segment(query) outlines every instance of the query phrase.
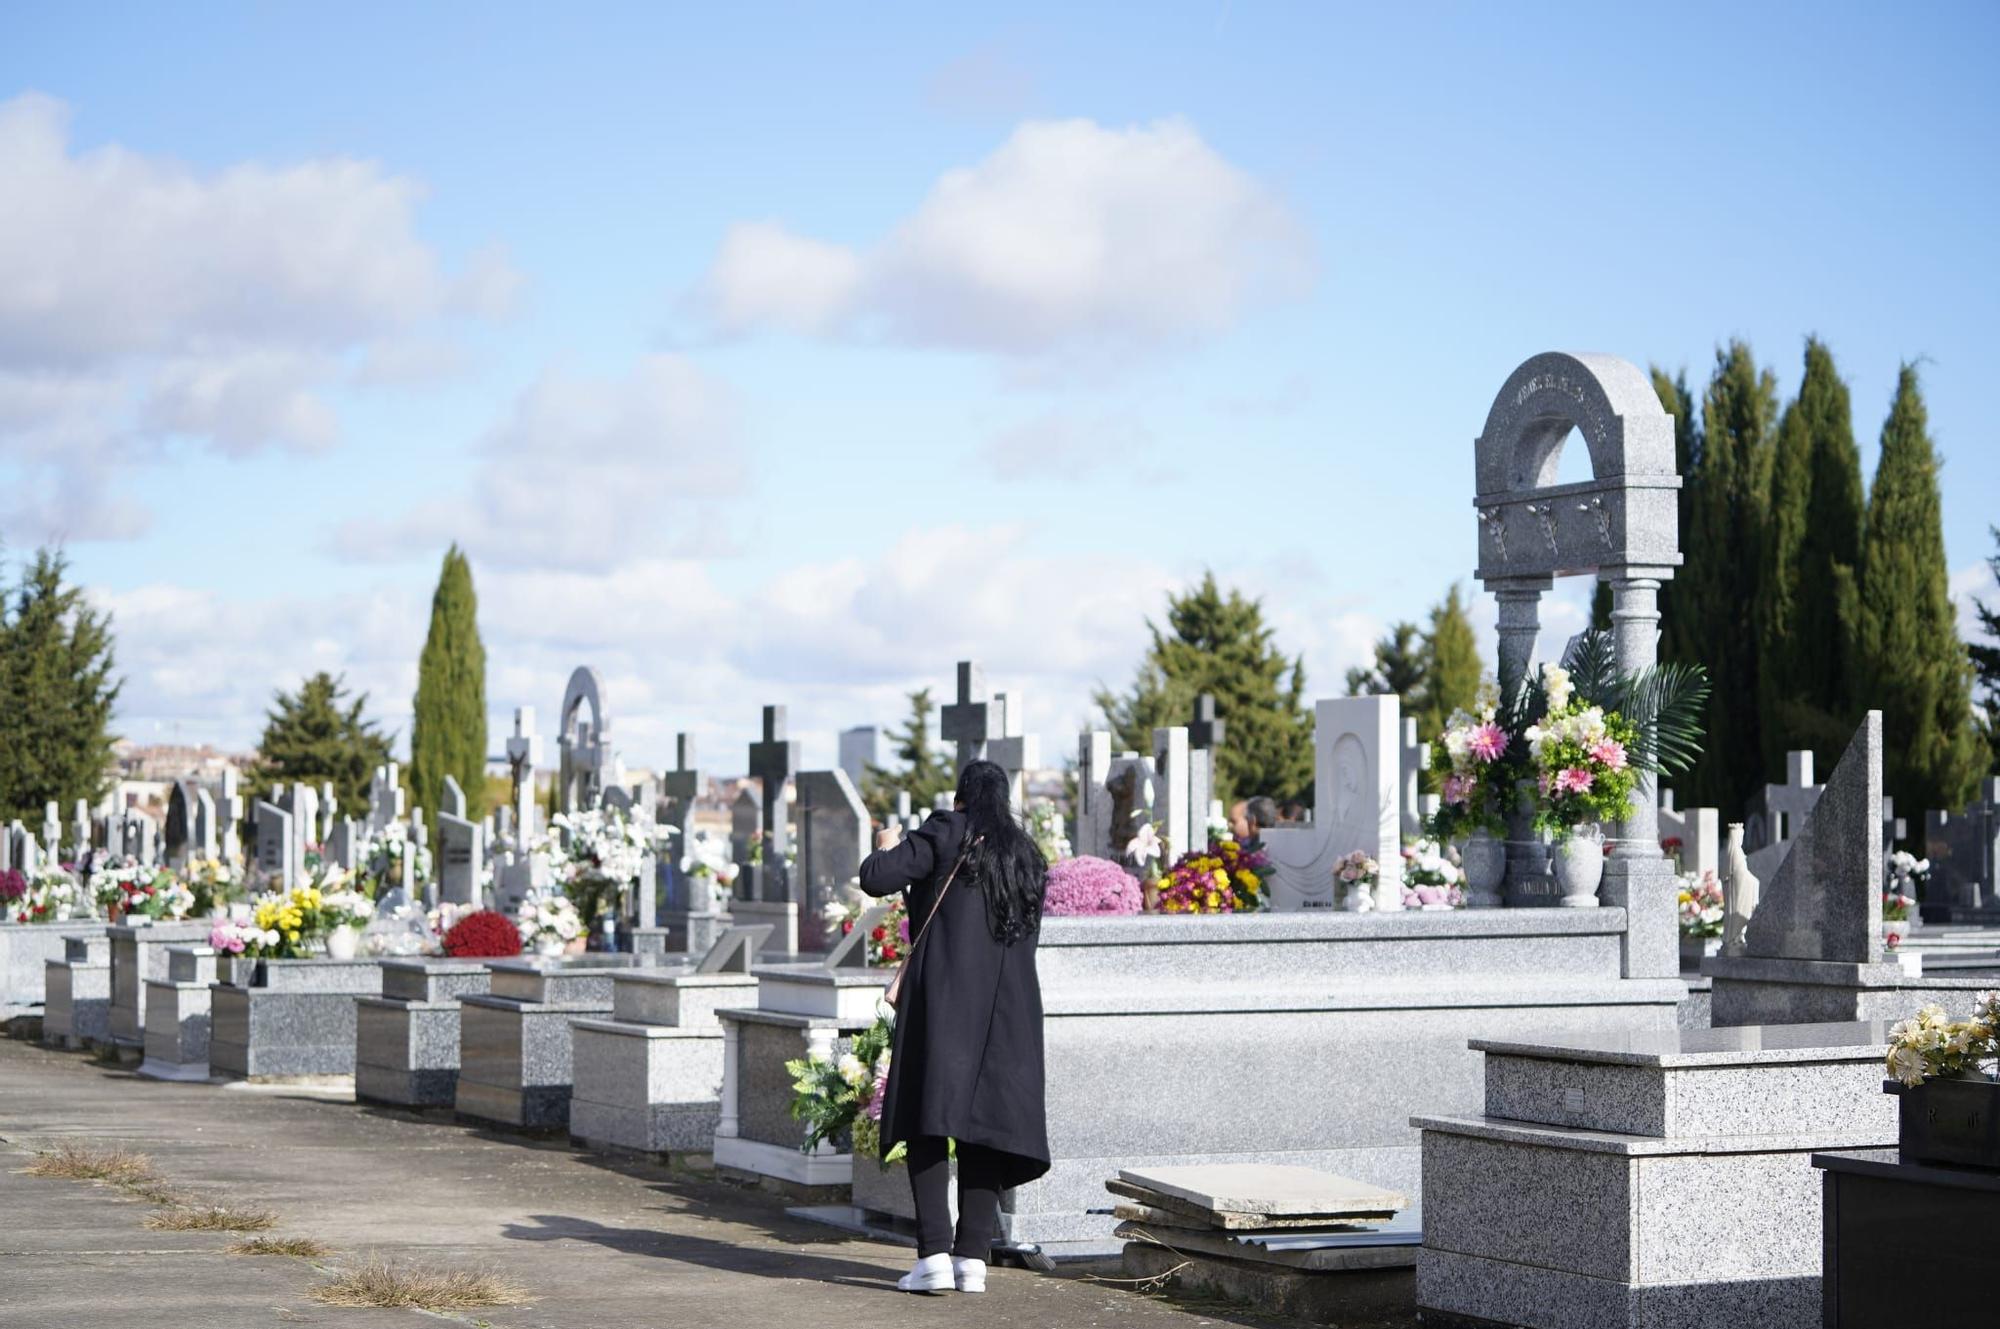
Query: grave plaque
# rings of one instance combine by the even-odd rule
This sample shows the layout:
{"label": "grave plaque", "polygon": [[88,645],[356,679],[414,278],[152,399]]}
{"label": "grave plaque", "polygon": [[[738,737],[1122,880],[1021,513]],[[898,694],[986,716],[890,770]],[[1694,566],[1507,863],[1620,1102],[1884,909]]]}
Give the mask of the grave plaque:
{"label": "grave plaque", "polygon": [[292,815],[284,809],[272,803],[260,800],[254,806],[253,818],[256,846],[256,868],[267,890],[289,891],[294,884],[296,863],[292,850],[293,838]]}
{"label": "grave plaque", "polygon": [[457,905],[477,905],[482,903],[481,883],[484,871],[485,841],[484,826],[448,811],[438,813],[438,829],[437,878],[440,901]]}

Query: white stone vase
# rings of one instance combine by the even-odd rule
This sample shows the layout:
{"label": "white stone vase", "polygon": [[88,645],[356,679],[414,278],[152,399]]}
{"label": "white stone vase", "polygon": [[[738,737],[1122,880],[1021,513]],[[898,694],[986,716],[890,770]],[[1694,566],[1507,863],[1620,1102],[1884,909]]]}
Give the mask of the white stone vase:
{"label": "white stone vase", "polygon": [[568,943],[562,938],[552,934],[544,934],[536,940],[534,948],[537,955],[548,958],[558,957],[566,953]]}
{"label": "white stone vase", "polygon": [[1724,896],[1725,917],[1721,955],[1738,956],[1745,952],[1747,926],[1757,906],[1761,883],[1751,871],[1743,847],[1744,823],[1730,823],[1727,830],[1719,877]]}
{"label": "white stone vase", "polygon": [[1496,908],[1502,905],[1501,891],[1506,876],[1506,846],[1502,840],[1482,828],[1472,831],[1461,847],[1461,863],[1467,908]]}
{"label": "white stone vase", "polygon": [[1374,909],[1373,884],[1364,882],[1342,883],[1336,881],[1339,908],[1346,912],[1364,912]]}
{"label": "white stone vase", "polygon": [[1573,833],[1553,850],[1551,857],[1554,876],[1561,895],[1560,906],[1571,908],[1593,908],[1598,906],[1597,894],[1604,873],[1604,852],[1602,839]]}
{"label": "white stone vase", "polygon": [[329,958],[335,960],[353,960],[357,954],[359,935],[352,926],[344,924],[331,930],[326,937],[326,953]]}

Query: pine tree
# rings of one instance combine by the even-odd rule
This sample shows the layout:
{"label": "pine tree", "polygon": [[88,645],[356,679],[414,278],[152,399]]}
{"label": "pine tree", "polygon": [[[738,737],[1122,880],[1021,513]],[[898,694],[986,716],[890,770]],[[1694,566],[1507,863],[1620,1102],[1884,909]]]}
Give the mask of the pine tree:
{"label": "pine tree", "polygon": [[955,762],[951,755],[932,744],[930,718],[935,708],[928,686],[908,693],[911,711],[902,729],[893,735],[894,753],[901,765],[890,769],[872,764],[865,770],[861,794],[872,816],[884,820],[894,812],[899,792],[909,792],[913,809],[930,808],[937,796],[956,787]]}
{"label": "pine tree", "polygon": [[1227,740],[1216,750],[1216,796],[1225,800],[1261,794],[1310,802],[1313,792],[1313,724],[1305,702],[1305,675],[1301,658],[1283,656],[1272,644],[1273,631],[1264,621],[1261,602],[1232,589],[1225,595],[1209,572],[1197,588],[1169,597],[1165,629],[1148,621],[1152,641],[1129,690],[1122,696],[1100,688],[1094,698],[1122,747],[1150,753],[1153,727],[1185,725],[1201,692],[1214,695],[1218,716],[1227,723]]}
{"label": "pine tree", "polygon": [[1400,621],[1391,625],[1387,634],[1376,642],[1372,667],[1350,668],[1346,674],[1347,696],[1395,694],[1407,704],[1420,695],[1425,685],[1427,661],[1420,628],[1414,622]]}
{"label": "pine tree", "polygon": [[341,806],[351,809],[364,807],[373,770],[391,758],[391,740],[364,717],[366,693],[347,701],[344,680],[322,671],[305,680],[297,693],[276,692],[261,739],[250,783],[255,796],[262,797],[273,784],[299,782],[314,786],[330,781]]}
{"label": "pine tree", "polygon": [[1764,712],[1764,762],[1767,770],[1780,770],[1786,750],[1810,747],[1828,770],[1849,741],[1858,715],[1856,620],[1864,506],[1858,451],[1853,435],[1848,392],[1825,345],[1815,338],[1807,340],[1804,374],[1797,398],[1787,407],[1779,427],[1770,492],[1770,519],[1760,611],[1760,691]]}
{"label": "pine tree", "polygon": [[[1984,635],[1992,639],[1992,643],[1976,642],[1969,646],[1975,677],[1983,699],[1983,713],[1978,720],[1988,748],[1988,770],[2000,775],[2000,601],[1990,606],[1986,601],[1974,599],[1974,612]],[[1989,572],[1996,584],[2000,584],[2000,527],[1989,528],[1997,550],[1988,560]]]}
{"label": "pine tree", "polygon": [[441,808],[445,776],[454,776],[466,797],[466,816],[477,820],[484,812],[486,747],[485,656],[477,625],[477,600],[468,560],[454,543],[445,555],[433,601],[428,635],[420,660],[411,737],[410,785],[415,804],[434,813]]}
{"label": "pine tree", "polygon": [[1729,817],[1738,817],[1766,776],[1759,684],[1760,656],[1757,613],[1777,401],[1776,375],[1759,368],[1748,344],[1735,340],[1717,349],[1714,370],[1702,398],[1700,439],[1694,468],[1685,478],[1681,501],[1683,565],[1675,578],[1674,612],[1663,620],[1662,659],[1705,666],[1713,683],[1707,712],[1704,748],[1693,769],[1674,781],[1681,806],[1716,806]]}
{"label": "pine tree", "polygon": [[1436,740],[1450,715],[1457,709],[1469,709],[1476,700],[1482,669],[1476,638],[1459,586],[1454,583],[1444,600],[1430,610],[1430,627],[1423,638],[1424,678],[1411,710],[1418,722],[1420,738],[1427,743]]}
{"label": "pine tree", "polygon": [[1903,365],[1894,400],[1881,434],[1881,451],[1869,499],[1859,602],[1861,674],[1869,707],[1882,710],[1885,737],[1884,789],[1903,809],[1958,808],[1970,795],[1986,756],[1972,722],[1969,657],[1958,636],[1942,531],[1938,469],[1916,368]]}
{"label": "pine tree", "polygon": [[11,594],[0,592],[0,825],[17,818],[39,828],[47,800],[57,800],[66,815],[77,798],[94,802],[103,793],[112,764],[111,716],[123,682],[113,677],[114,649],[110,616],[92,607],[79,587],[66,583],[67,561],[61,551],[44,548],[27,564]]}

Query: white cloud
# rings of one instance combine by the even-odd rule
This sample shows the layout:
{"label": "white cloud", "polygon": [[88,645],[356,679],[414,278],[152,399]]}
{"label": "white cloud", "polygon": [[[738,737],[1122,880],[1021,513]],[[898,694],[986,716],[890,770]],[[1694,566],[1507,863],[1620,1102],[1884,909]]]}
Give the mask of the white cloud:
{"label": "white cloud", "polygon": [[1951,573],[1949,589],[1957,611],[1958,630],[1961,639],[1970,642],[1984,642],[1987,636],[1975,612],[1975,602],[1984,603],[1988,609],[2000,610],[2000,582],[1996,582],[1992,565],[1981,559]]}
{"label": "white cloud", "polygon": [[996,432],[980,449],[980,460],[996,478],[1007,482],[1057,478],[1079,479],[1111,469],[1144,465],[1152,454],[1152,432],[1133,419],[1111,414],[1077,415],[1065,412],[1050,412]]}
{"label": "white cloud", "polygon": [[1254,304],[1301,293],[1313,280],[1312,244],[1296,217],[1274,193],[1220,155],[1183,119],[1118,130],[1081,120],[1024,122],[995,152],[974,166],[945,171],[913,214],[867,252],[803,238],[767,222],[732,227],[699,293],[716,329],[736,334],[762,327],[1026,355],[1077,345],[1129,349],[1201,339],[1227,330]]}
{"label": "white cloud", "polygon": [[[462,311],[489,316],[510,304],[517,281],[499,250],[477,253],[463,274],[448,274],[414,229],[421,185],[371,162],[335,156],[283,165],[240,164],[209,173],[112,145],[78,151],[69,144],[67,107],[32,92],[0,103],[0,170],[8,201],[0,210],[0,463],[17,471],[9,488],[76,499],[62,519],[83,515],[89,528],[67,532],[72,538],[127,536],[144,524],[136,505],[119,493],[124,464],[158,457],[162,437],[195,438],[231,457],[276,447],[316,452],[336,442],[338,421],[322,391],[338,381],[345,360]],[[9,534],[26,541],[57,534],[49,507],[17,512]]]}
{"label": "white cloud", "polygon": [[339,527],[332,551],[353,562],[431,558],[453,539],[491,566],[606,572],[630,561],[634,551],[686,553],[722,539],[713,501],[741,493],[747,482],[747,456],[741,444],[737,405],[727,388],[678,354],[655,354],[641,358],[629,373],[616,379],[549,371],[520,395],[508,415],[480,442],[480,465],[468,490],[418,507],[400,517],[355,519]]}

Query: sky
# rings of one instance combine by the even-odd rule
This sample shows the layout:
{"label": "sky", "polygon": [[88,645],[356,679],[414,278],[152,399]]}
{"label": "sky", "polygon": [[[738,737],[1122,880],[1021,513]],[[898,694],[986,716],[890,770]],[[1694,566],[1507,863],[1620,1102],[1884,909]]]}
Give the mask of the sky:
{"label": "sky", "polygon": [[[1303,656],[1311,695],[1332,695],[1389,622],[1420,618],[1473,565],[1472,441],[1510,370],[1544,349],[1605,351],[1705,380],[1719,342],[1742,336],[1792,392],[1808,334],[1827,340],[1848,383],[1867,472],[1900,364],[1918,362],[1941,457],[1947,554],[1960,601],[1983,591],[2000,491],[1995,415],[1977,396],[2000,359],[2000,100],[1991,78],[2000,7],[1972,5],[959,6],[349,5],[0,6],[0,535],[10,559],[55,539],[118,632],[121,732],[135,740],[253,745],[272,694],[320,668],[344,673],[386,728],[404,734],[440,556],[456,540],[474,563],[495,751],[524,704],[547,740],[571,669],[598,670],[620,755],[633,766],[670,764],[674,733],[694,733],[706,769],[740,772],[763,704],[786,703],[809,766],[832,764],[838,729],[900,721],[910,687],[948,692],[957,658],[1022,695],[1048,758],[1072,752],[1095,685],[1127,683],[1168,594],[1208,571],[1262,600],[1282,650]],[[1545,614],[1545,644],[1577,627],[1588,585],[1567,583]],[[1588,459],[1567,448],[1562,478],[1585,478]]]}

